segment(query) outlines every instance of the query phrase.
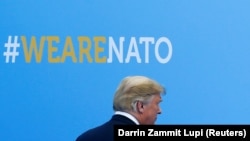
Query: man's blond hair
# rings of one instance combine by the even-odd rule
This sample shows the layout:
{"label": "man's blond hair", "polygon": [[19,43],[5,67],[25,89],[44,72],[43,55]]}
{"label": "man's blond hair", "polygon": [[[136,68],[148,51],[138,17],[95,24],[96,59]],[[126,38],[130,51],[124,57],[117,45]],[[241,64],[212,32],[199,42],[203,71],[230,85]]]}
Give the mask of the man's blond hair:
{"label": "man's blond hair", "polygon": [[123,79],[119,85],[115,93],[115,95],[113,101],[113,107],[114,111],[123,111],[125,112],[135,110],[134,105],[135,102],[139,100],[146,103],[153,95],[160,94],[165,94],[165,88],[162,86],[157,82],[156,81],[144,76],[128,76]]}

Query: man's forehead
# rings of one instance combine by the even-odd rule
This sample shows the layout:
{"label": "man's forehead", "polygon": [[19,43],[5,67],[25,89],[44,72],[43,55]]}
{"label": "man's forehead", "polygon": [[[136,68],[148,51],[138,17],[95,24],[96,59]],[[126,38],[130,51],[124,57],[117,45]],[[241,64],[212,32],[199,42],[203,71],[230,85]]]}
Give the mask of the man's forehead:
{"label": "man's forehead", "polygon": [[156,94],[158,95],[155,95],[155,99],[159,101],[162,101],[162,98],[160,94]]}

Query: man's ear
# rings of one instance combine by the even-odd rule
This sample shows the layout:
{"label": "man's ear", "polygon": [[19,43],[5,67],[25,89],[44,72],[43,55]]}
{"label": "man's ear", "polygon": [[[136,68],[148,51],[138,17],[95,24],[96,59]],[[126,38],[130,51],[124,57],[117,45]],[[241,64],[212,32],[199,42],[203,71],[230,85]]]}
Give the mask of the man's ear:
{"label": "man's ear", "polygon": [[144,107],[143,102],[139,101],[138,100],[136,104],[137,110],[139,113],[143,113],[144,109]]}

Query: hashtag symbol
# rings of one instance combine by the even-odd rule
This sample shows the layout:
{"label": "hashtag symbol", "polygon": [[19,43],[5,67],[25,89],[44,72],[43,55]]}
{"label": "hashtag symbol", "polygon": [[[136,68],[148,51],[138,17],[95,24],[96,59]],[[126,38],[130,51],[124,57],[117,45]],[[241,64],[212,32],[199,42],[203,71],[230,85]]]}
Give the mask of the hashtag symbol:
{"label": "hashtag symbol", "polygon": [[5,62],[8,63],[9,63],[10,57],[12,57],[11,60],[12,58],[12,63],[15,63],[15,59],[17,55],[18,57],[19,53],[17,50],[18,47],[20,47],[20,45],[18,42],[17,44],[18,36],[15,36],[14,38],[14,42],[12,42],[12,36],[8,36],[8,42],[6,43],[5,44],[6,49],[7,47],[7,51],[2,54],[6,57],[6,58]]}

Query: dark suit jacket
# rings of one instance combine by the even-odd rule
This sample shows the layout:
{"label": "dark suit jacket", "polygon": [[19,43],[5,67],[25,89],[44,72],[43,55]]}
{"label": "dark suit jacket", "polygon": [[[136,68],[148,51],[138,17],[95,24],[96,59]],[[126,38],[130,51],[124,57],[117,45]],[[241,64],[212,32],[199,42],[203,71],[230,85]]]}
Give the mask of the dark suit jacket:
{"label": "dark suit jacket", "polygon": [[77,137],[76,141],[113,141],[114,139],[114,125],[125,125],[123,124],[132,125],[136,125],[133,121],[126,117],[121,115],[113,115],[111,119],[105,123],[99,126],[89,130],[83,133],[78,137]]}

